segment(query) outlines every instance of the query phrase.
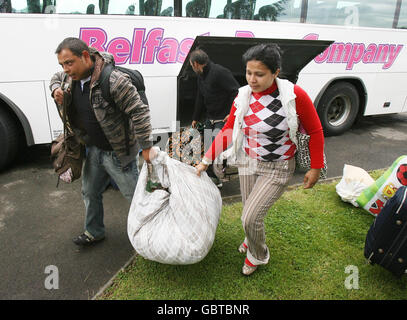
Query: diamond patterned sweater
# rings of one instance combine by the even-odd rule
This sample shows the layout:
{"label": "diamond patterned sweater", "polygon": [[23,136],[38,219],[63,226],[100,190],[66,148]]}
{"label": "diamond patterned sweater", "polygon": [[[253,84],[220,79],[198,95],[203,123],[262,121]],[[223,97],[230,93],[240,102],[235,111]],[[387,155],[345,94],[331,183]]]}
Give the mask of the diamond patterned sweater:
{"label": "diamond patterned sweater", "polygon": [[[291,159],[295,155],[296,147],[289,137],[289,129],[285,113],[279,98],[279,92],[275,81],[272,86],[264,91],[259,93],[252,93],[250,101],[249,109],[244,118],[242,130],[244,135],[243,147],[247,155],[255,159],[262,161],[278,161]],[[310,140],[309,144],[311,157],[311,168],[323,168],[323,151],[324,139],[322,127],[317,113],[313,104],[307,93],[296,84],[293,89],[296,96],[296,109],[299,120],[305,130],[310,136]],[[211,147],[204,156],[207,158],[213,160],[223,151],[227,149],[232,140],[232,133],[235,120],[235,112],[237,107],[233,104],[227,121],[221,132],[216,137]]]}

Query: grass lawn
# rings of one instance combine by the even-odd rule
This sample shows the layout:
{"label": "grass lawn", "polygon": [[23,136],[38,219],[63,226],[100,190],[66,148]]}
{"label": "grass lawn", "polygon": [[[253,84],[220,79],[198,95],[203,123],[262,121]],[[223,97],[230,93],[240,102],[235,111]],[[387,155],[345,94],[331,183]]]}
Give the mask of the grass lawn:
{"label": "grass lawn", "polygon": [[[326,300],[337,299],[353,300],[376,299],[407,300],[407,277],[397,278],[380,266],[367,264],[363,254],[366,233],[375,218],[362,209],[343,202],[336,193],[335,186],[339,181],[334,181],[328,184],[317,184],[312,190],[305,190],[300,187],[287,191],[271,209],[265,220],[267,241],[270,251],[270,259],[268,264],[260,267],[252,276],[246,277],[241,274],[241,269],[245,256],[236,251],[244,236],[240,219],[242,203],[224,205],[213,247],[205,258],[197,264],[181,266],[166,265],[147,260],[139,256],[123,271],[118,274],[113,283],[98,299],[183,300],[195,299],[204,300],[216,299],[221,300],[251,300],[322,299]],[[359,289],[346,289],[345,282],[348,276],[356,276],[355,271],[358,270],[358,281],[346,281]],[[377,179],[384,171],[371,172],[372,178]],[[354,266],[351,272],[345,273],[346,266]]]}

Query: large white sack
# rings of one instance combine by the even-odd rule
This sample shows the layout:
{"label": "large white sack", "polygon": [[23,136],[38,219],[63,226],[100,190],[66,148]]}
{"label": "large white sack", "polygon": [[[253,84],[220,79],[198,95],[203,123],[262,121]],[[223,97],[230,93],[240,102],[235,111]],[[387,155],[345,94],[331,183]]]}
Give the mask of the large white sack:
{"label": "large white sack", "polygon": [[195,168],[191,166],[169,157],[165,152],[159,151],[159,155],[152,161],[153,167],[163,187],[169,190],[156,190],[151,193],[146,191],[148,176],[147,164],[144,162],[128,215],[128,234],[130,241],[137,253],[147,259],[167,264],[191,264],[199,262],[207,255],[213,244],[222,206],[222,199],[218,189],[205,172],[198,178]]}

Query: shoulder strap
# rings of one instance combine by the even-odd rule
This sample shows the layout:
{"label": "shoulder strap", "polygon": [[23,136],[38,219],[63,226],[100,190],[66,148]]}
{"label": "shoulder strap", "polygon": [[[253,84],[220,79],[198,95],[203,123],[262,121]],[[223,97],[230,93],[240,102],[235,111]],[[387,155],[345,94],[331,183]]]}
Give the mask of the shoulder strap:
{"label": "shoulder strap", "polygon": [[130,78],[132,83],[136,88],[139,95],[144,104],[148,105],[148,101],[146,96],[145,91],[144,79],[142,75],[138,70],[125,68],[126,67],[116,66],[115,68],[120,71],[127,74]]}
{"label": "shoulder strap", "polygon": [[[61,87],[63,92],[62,113],[63,128],[63,132],[65,139],[67,135],[67,95],[64,90],[65,84],[65,80],[66,82],[67,75],[65,74],[61,83]],[[65,146],[66,148],[66,143]]]}
{"label": "shoulder strap", "polygon": [[102,92],[102,97],[111,104],[113,105],[115,104],[113,100],[110,95],[110,76],[113,70],[116,69],[120,71],[129,75],[132,83],[136,87],[138,94],[139,92],[140,97],[144,104],[148,105],[148,101],[146,96],[145,91],[144,79],[141,73],[137,70],[132,70],[122,67],[118,66],[114,66],[110,64],[106,64],[102,70],[100,77],[100,85]]}
{"label": "shoulder strap", "polygon": [[[99,81],[102,93],[102,97],[111,105],[116,109],[116,105],[113,99],[110,94],[110,76],[114,68],[114,66],[110,64],[105,64],[103,69],[102,69],[100,77],[100,81]],[[126,154],[128,155],[130,154],[129,139],[129,128],[128,123],[129,119],[127,115],[123,112],[121,112],[122,116],[125,133]]]}
{"label": "shoulder strap", "polygon": [[115,104],[110,94],[110,76],[114,68],[111,64],[105,64],[101,72],[100,79],[100,85],[102,93],[102,97],[108,102],[113,105],[115,105]]}

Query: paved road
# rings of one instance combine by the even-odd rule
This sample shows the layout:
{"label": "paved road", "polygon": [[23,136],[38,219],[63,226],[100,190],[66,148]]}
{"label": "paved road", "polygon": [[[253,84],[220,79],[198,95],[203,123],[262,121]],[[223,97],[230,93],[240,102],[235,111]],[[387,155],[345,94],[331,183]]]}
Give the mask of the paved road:
{"label": "paved road", "polygon": [[[83,205],[80,192],[80,182],[76,182],[71,185],[63,184],[56,188],[56,177],[50,168],[47,145],[29,149],[27,156],[12,168],[0,174],[0,299],[91,299],[131,257],[134,252],[128,240],[126,231],[127,215],[129,205],[119,192],[109,189],[105,194],[105,223],[107,230],[107,239],[95,247],[79,249],[71,242],[72,238],[82,231],[83,223]],[[329,169],[328,177],[341,176],[344,163],[351,164],[369,170],[387,167],[399,156],[407,153],[407,115],[393,115],[378,117],[367,117],[351,130],[342,136],[326,138],[326,151]],[[239,194],[238,180],[233,180],[224,185],[222,196],[227,197]],[[297,173],[291,183],[299,183],[304,175]],[[46,289],[47,285],[54,288],[58,285],[58,289]],[[59,278],[58,283],[55,277],[58,272]]]}

